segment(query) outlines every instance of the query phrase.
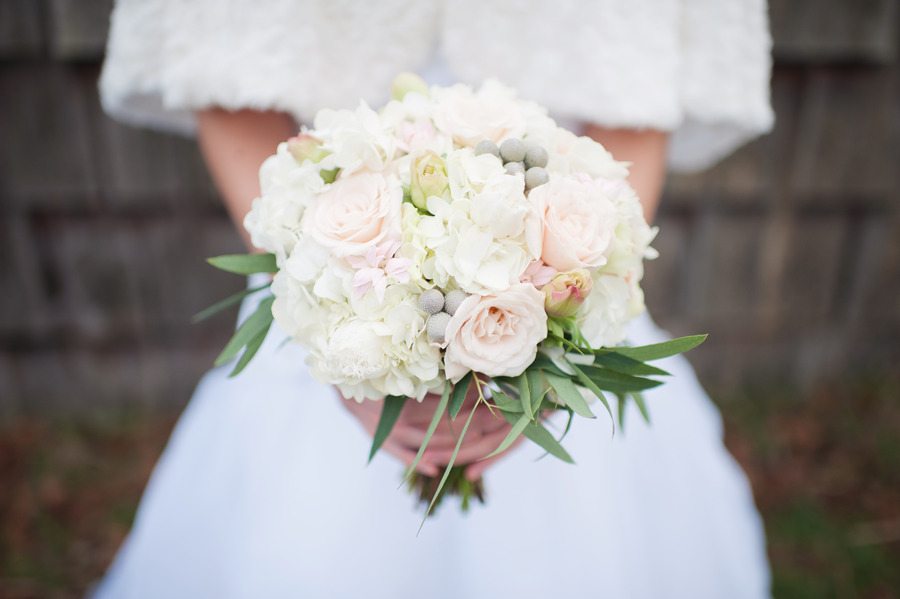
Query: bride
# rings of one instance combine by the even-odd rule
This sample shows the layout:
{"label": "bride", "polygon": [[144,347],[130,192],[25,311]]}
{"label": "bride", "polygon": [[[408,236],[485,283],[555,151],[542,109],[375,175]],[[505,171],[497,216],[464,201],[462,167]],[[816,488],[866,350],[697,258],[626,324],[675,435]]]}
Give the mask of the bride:
{"label": "bride", "polygon": [[[432,398],[406,409],[380,455],[367,467],[365,460],[380,406],[347,402],[311,378],[303,366],[303,352],[275,331],[243,374],[230,380],[224,368],[203,377],[149,482],[130,535],[95,594],[97,598],[392,597],[767,597],[769,576],[762,525],[745,476],[721,443],[721,420],[684,357],[660,364],[674,375],[669,383],[646,394],[653,420],[651,427],[629,411],[625,431],[612,438],[602,420],[579,422],[566,440],[578,466],[538,458],[537,447],[520,445],[492,460],[476,461],[497,446],[508,430],[488,416],[472,425],[462,451],[472,479],[486,471],[487,502],[464,515],[449,501],[416,537],[421,510],[398,485],[404,461],[409,463],[434,407]],[[386,0],[376,3],[301,0],[119,0],[114,11],[100,94],[107,112],[137,125],[196,134],[207,165],[234,221],[240,224],[258,190],[258,165],[320,107],[351,107],[362,97],[378,106],[396,73],[413,69],[435,84],[497,77],[606,146],[618,159],[632,161],[630,179],[652,220],[667,166],[685,170],[706,167],[771,126],[767,18],[763,0],[560,0],[555,2]],[[455,440],[450,430],[436,436],[418,469],[435,475]],[[629,343],[646,345],[666,338],[646,314],[631,323]]]}

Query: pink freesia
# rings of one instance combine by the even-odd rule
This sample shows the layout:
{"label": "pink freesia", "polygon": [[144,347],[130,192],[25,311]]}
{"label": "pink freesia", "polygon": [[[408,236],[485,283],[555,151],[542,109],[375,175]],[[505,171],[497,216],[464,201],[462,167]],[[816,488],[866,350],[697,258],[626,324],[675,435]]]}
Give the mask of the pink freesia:
{"label": "pink freesia", "polygon": [[393,256],[400,247],[400,242],[390,241],[371,246],[363,256],[347,256],[347,260],[351,267],[356,270],[352,282],[354,293],[357,297],[364,295],[369,289],[374,289],[379,301],[383,301],[389,278],[404,284],[409,281],[409,268],[412,262],[407,258]]}
{"label": "pink freesia", "polygon": [[549,283],[558,272],[556,269],[545,264],[539,260],[531,262],[526,269],[520,279],[521,283],[530,283],[538,289]]}

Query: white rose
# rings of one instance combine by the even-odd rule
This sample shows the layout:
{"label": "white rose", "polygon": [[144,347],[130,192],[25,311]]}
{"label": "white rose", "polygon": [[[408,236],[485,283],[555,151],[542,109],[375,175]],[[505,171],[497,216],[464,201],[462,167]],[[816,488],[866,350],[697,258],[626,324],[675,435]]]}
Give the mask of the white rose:
{"label": "white rose", "polygon": [[569,177],[557,177],[531,191],[529,197],[537,206],[543,221],[543,237],[542,258],[544,263],[562,272],[579,268],[596,268],[606,263],[606,255],[616,227],[616,214],[614,206],[605,195],[601,186],[592,180]]}
{"label": "white rose", "polygon": [[391,240],[399,240],[401,235],[401,208],[403,193],[399,180],[376,173],[361,172],[348,177],[341,177],[317,197],[314,203],[307,209],[303,222],[303,232],[338,256],[357,255],[365,253],[372,245]]}
{"label": "white rose", "polygon": [[456,382],[468,372],[473,371],[489,376],[518,376],[535,360],[538,344],[547,337],[547,319],[544,309],[544,295],[530,284],[518,284],[501,293],[485,296],[471,296],[464,300],[451,319],[446,335],[445,374],[451,381]]}
{"label": "white rose", "polygon": [[450,135],[454,141],[463,146],[474,146],[480,141],[486,139],[498,142],[508,137],[520,137],[525,133],[526,120],[516,100],[514,90],[488,79],[476,93],[469,87],[461,84],[445,88],[432,88],[432,96],[435,101],[433,118],[438,130]]}

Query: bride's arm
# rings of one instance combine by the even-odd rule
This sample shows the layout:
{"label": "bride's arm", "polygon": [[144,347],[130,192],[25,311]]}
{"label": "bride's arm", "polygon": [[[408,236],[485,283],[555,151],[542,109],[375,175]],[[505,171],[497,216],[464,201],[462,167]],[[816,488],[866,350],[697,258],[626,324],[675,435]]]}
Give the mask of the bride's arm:
{"label": "bride's arm", "polygon": [[608,129],[593,125],[589,125],[584,133],[603,145],[618,160],[631,162],[629,181],[637,193],[642,203],[647,221],[652,223],[657,209],[665,177],[666,159],[668,140],[668,134],[657,130]]}
{"label": "bride's arm", "polygon": [[252,200],[259,195],[259,167],[266,158],[275,152],[278,143],[287,139],[296,133],[298,127],[290,116],[285,113],[244,110],[231,112],[216,107],[197,112],[198,140],[201,151],[212,178],[238,231],[242,236],[248,248],[252,247],[248,236],[242,225],[244,217],[250,209]]}

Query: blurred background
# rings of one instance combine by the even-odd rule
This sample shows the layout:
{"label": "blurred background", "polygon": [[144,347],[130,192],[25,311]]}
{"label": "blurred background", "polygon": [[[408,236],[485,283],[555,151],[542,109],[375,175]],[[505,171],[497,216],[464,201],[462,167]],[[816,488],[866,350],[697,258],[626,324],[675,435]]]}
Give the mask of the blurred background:
{"label": "blurred background", "polygon": [[[708,330],[711,339],[690,356],[724,415],[727,444],[750,475],[767,528],[776,597],[900,597],[900,73],[898,0],[771,0],[775,63],[772,97],[777,116],[776,129],[709,172],[670,177],[660,213],[659,259],[648,266],[645,287],[652,315],[675,334]],[[191,141],[120,126],[103,115],[95,86],[104,47],[111,0],[0,0],[0,598],[79,597],[102,573],[128,529],[142,489],[177,416],[234,325],[228,316],[192,327],[189,316],[241,286],[241,280],[206,267],[204,257],[242,249]]]}

